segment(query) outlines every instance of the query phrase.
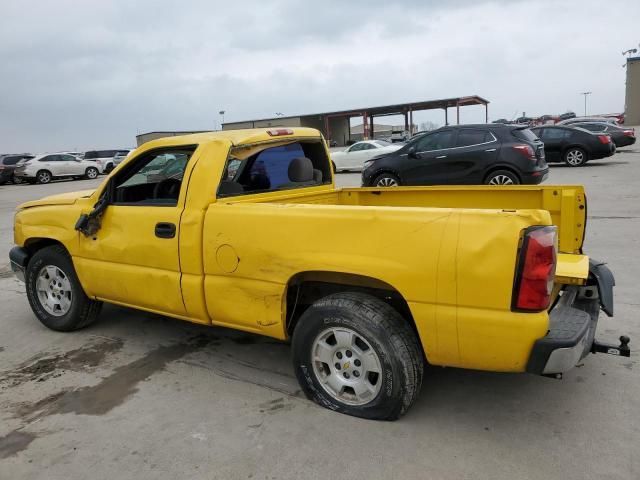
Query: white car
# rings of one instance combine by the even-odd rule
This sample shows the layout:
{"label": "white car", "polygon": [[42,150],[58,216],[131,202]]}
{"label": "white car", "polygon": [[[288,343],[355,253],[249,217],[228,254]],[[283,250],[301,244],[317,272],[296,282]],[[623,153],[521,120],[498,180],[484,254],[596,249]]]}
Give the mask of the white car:
{"label": "white car", "polygon": [[60,178],[65,177],[94,179],[98,177],[99,171],[94,162],[81,159],[69,154],[46,154],[38,155],[31,159],[19,162],[14,171],[14,175],[22,180],[31,183],[40,183],[44,184],[48,183],[55,178]]}
{"label": "white car", "polygon": [[367,140],[355,143],[345,150],[331,153],[331,158],[335,166],[336,171],[343,171],[347,170],[354,171],[362,171],[364,162],[376,156],[395,151],[401,148],[404,145],[396,145],[383,140]]}
{"label": "white car", "polygon": [[122,149],[124,150],[119,150],[113,158],[114,166],[116,166],[120,163],[131,154],[131,152],[135,151],[132,149]]}

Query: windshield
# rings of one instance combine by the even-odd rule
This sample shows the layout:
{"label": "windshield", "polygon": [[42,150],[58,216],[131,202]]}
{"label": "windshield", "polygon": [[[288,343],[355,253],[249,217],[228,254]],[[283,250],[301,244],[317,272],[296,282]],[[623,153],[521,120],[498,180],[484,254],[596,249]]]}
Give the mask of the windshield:
{"label": "windshield", "polygon": [[386,147],[387,146],[392,145],[392,143],[384,140],[375,140],[377,141],[373,142],[382,147]]}

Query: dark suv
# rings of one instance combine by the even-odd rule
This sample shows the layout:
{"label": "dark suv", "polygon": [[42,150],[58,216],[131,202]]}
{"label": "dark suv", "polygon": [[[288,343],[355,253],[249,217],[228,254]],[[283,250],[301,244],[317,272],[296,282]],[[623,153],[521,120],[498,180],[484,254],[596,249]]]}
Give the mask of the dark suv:
{"label": "dark suv", "polygon": [[17,177],[14,176],[14,171],[18,163],[23,160],[28,160],[34,158],[33,155],[27,154],[6,154],[4,155],[0,155],[0,185],[1,185],[10,181],[14,183],[21,183],[21,180]]}
{"label": "dark suv", "polygon": [[468,184],[488,184],[495,185],[518,184],[539,184],[548,177],[548,167],[546,163],[543,144],[527,126],[496,124],[469,125],[447,126],[422,135],[412,140],[399,150],[365,162],[362,177],[363,186],[432,185],[451,184],[455,185]]}

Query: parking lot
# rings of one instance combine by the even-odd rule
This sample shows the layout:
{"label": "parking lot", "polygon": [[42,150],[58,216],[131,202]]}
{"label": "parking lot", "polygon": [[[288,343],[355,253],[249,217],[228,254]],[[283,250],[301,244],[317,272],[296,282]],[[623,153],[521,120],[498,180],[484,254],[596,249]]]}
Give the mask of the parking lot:
{"label": "parking lot", "polygon": [[[598,338],[615,343],[619,334],[631,336],[632,357],[590,356],[560,381],[528,375],[500,374],[428,367],[420,398],[408,414],[396,422],[368,421],[333,413],[303,398],[290,366],[289,346],[263,337],[199,325],[106,305],[97,324],[69,335],[48,330],[37,321],[28,305],[23,286],[9,273],[7,256],[12,244],[12,215],[17,204],[49,194],[95,187],[102,180],[60,181],[47,185],[0,185],[0,406],[0,478],[63,479],[87,478],[102,479],[189,478],[243,479],[414,478],[443,479],[640,479],[640,367],[637,350],[640,343],[638,283],[640,264],[640,147],[619,150],[615,156],[576,169],[552,163],[549,183],[581,183],[587,188],[589,222],[584,252],[608,262],[616,278],[614,319],[601,315]],[[359,186],[360,174],[339,174],[338,186]]]}

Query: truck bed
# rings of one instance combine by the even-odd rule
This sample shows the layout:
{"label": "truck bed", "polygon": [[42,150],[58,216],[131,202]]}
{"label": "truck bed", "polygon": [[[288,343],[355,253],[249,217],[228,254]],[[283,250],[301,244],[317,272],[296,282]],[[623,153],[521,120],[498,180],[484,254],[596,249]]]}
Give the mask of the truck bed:
{"label": "truck bed", "polygon": [[[449,208],[503,210],[544,210],[550,213],[553,224],[557,225],[559,230],[559,252],[581,254],[586,221],[586,199],[583,187],[578,185],[537,185],[535,186],[445,186],[423,187],[373,188],[348,188],[335,190],[328,192],[310,193],[307,188],[303,193],[289,192],[283,195],[276,192],[260,201],[265,203],[335,205],[336,206],[388,207],[405,208],[409,207],[430,208]],[[245,198],[237,200],[241,203],[256,201]]]}

